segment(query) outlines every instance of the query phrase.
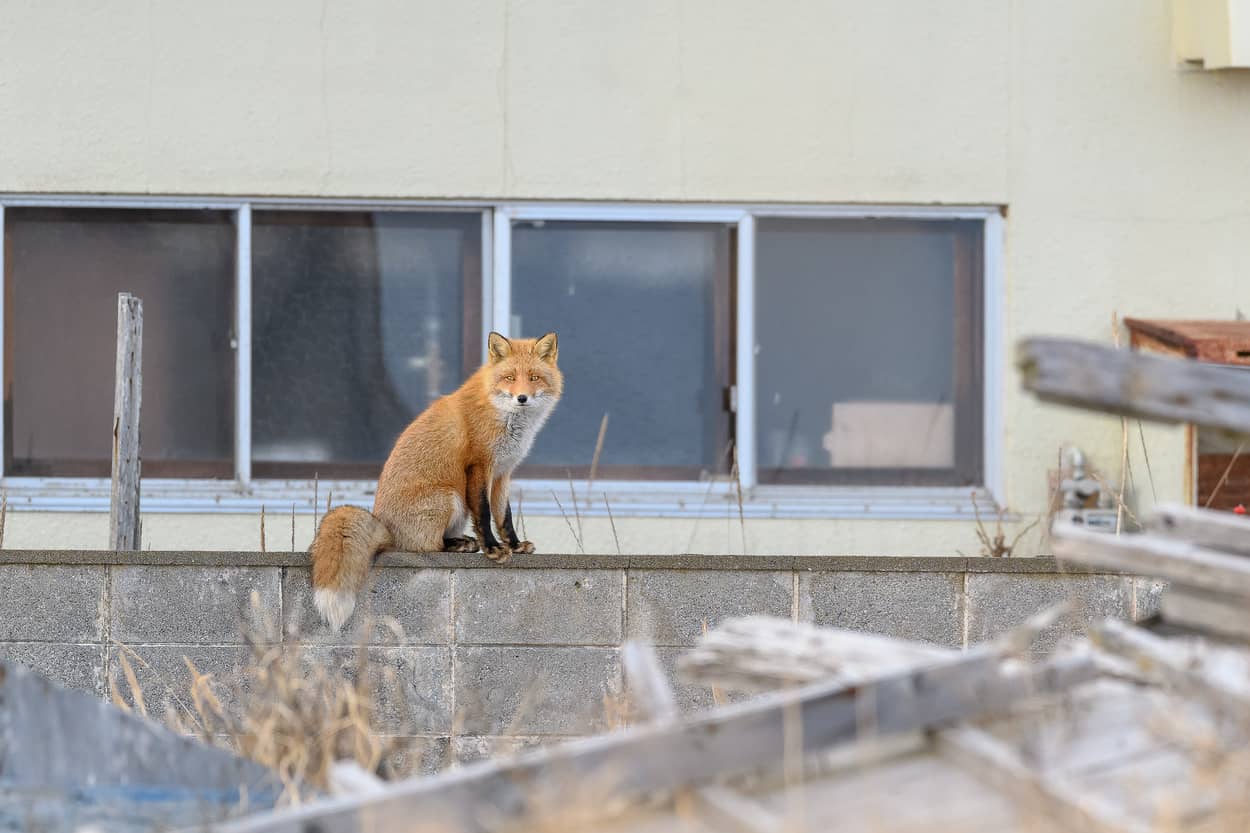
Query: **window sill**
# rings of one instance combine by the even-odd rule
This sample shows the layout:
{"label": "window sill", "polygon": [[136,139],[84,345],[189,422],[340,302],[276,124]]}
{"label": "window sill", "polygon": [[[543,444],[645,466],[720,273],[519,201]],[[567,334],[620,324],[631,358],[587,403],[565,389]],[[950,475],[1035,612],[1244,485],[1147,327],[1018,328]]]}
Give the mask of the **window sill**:
{"label": "window sill", "polygon": [[[998,502],[985,488],[939,487],[756,486],[741,493],[741,515],[747,519],[822,519],[971,520],[979,509],[983,517],[993,517]],[[636,481],[526,480],[513,483],[514,508],[531,516],[557,516],[574,513],[573,498],[576,494],[576,512],[584,517],[616,517],[705,518],[737,517],[740,498],[735,484],[726,481],[645,483]],[[327,497],[335,504],[372,505],[374,481],[325,481],[319,482],[271,480],[254,482],[245,487],[233,481],[145,479],[141,499],[142,510],[149,513],[240,514],[293,511],[302,515],[325,511]],[[107,480],[66,478],[7,478],[2,482],[10,510],[55,512],[103,512],[109,509],[110,484]]]}

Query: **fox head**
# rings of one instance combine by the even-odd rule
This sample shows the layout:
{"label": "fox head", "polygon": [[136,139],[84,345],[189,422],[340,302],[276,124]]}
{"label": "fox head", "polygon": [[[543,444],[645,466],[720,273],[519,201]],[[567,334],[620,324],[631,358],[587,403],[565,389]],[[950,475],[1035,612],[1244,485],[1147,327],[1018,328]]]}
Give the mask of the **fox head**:
{"label": "fox head", "polygon": [[558,349],[556,333],[549,333],[537,339],[509,339],[493,331],[488,338],[488,360],[487,367],[490,399],[500,412],[546,414],[557,402],[562,392],[563,380],[557,365]]}

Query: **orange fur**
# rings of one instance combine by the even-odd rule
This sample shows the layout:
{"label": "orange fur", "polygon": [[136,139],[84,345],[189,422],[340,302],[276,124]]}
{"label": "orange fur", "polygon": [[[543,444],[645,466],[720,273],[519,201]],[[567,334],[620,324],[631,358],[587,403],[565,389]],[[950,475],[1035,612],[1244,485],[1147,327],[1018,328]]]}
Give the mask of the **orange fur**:
{"label": "orange fur", "polygon": [[[410,552],[476,551],[479,542],[462,536],[464,521],[471,518],[485,554],[496,561],[506,561],[512,552],[533,552],[533,544],[517,539],[507,503],[510,477],[560,397],[564,383],[557,365],[558,345],[554,332],[539,339],[509,340],[492,332],[489,341],[489,360],[456,391],[434,402],[400,435],[381,472],[372,513],[353,507],[341,507],[325,515],[312,546],[314,603],[332,625],[339,628],[351,613],[374,556],[387,547]],[[497,525],[503,540],[495,540],[492,527]]]}

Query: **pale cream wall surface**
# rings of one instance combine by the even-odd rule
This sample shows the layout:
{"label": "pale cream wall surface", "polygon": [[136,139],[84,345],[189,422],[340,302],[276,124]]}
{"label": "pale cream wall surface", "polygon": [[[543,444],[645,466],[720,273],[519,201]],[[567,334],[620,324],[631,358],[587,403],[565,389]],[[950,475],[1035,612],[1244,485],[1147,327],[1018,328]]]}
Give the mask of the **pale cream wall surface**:
{"label": "pale cream wall surface", "polygon": [[[41,4],[0,0],[0,193],[38,193],[853,203],[969,203],[1005,205],[1005,338],[1047,333],[1111,341],[1113,316],[1229,318],[1250,305],[1250,71],[1183,72],[1171,65],[1167,0],[795,0],[766,4],[742,0],[611,3],[544,0],[438,3],[375,0],[139,3],[120,0]],[[1116,478],[1126,433],[1139,509],[1183,493],[1180,430],[1131,423],[1040,405],[1022,394],[1007,361],[1003,472],[1009,508],[1027,521],[1043,509],[1058,447],[1073,441]],[[970,522],[747,520],[746,549],[760,553],[976,554]],[[728,521],[618,518],[618,539],[633,552],[742,551],[741,531]],[[146,542],[156,548],[258,548],[258,517],[150,514],[145,521]],[[98,546],[104,541],[104,516],[17,512],[10,512],[4,546]],[[566,522],[557,518],[533,518],[531,534],[547,552],[574,548]],[[586,520],[585,548],[613,552],[617,543],[603,519]],[[297,519],[297,547],[307,546],[312,515]],[[1044,548],[1034,533],[1024,549]]]}

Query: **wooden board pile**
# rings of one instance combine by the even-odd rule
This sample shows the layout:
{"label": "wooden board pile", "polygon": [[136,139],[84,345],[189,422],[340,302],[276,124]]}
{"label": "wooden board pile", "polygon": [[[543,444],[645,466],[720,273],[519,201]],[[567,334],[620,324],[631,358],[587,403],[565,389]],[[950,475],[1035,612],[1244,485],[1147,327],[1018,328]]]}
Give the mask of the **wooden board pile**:
{"label": "wooden board pile", "polygon": [[[1174,507],[1158,511],[1144,534],[1117,535],[1062,525],[1052,531],[1056,553],[1070,562],[1160,577],[1168,582],[1160,615],[1135,625],[1113,620],[1096,623],[1080,638],[1038,641],[1067,610],[1051,611],[1002,639],[960,653],[927,645],[758,617],[727,621],[681,659],[681,672],[691,681],[757,696],[696,715],[679,715],[665,676],[649,646],[630,644],[621,658],[637,719],[632,728],[514,758],[470,766],[431,778],[386,785],[369,783],[339,798],[234,822],[231,833],[549,830],[691,831],[1096,831],[1245,831],[1250,819],[1250,522],[1228,515]],[[1044,398],[1144,418],[1201,423],[1232,431],[1250,431],[1250,377],[1180,360],[1154,358],[1071,342],[1040,340],[1021,345],[1025,385]]]}

